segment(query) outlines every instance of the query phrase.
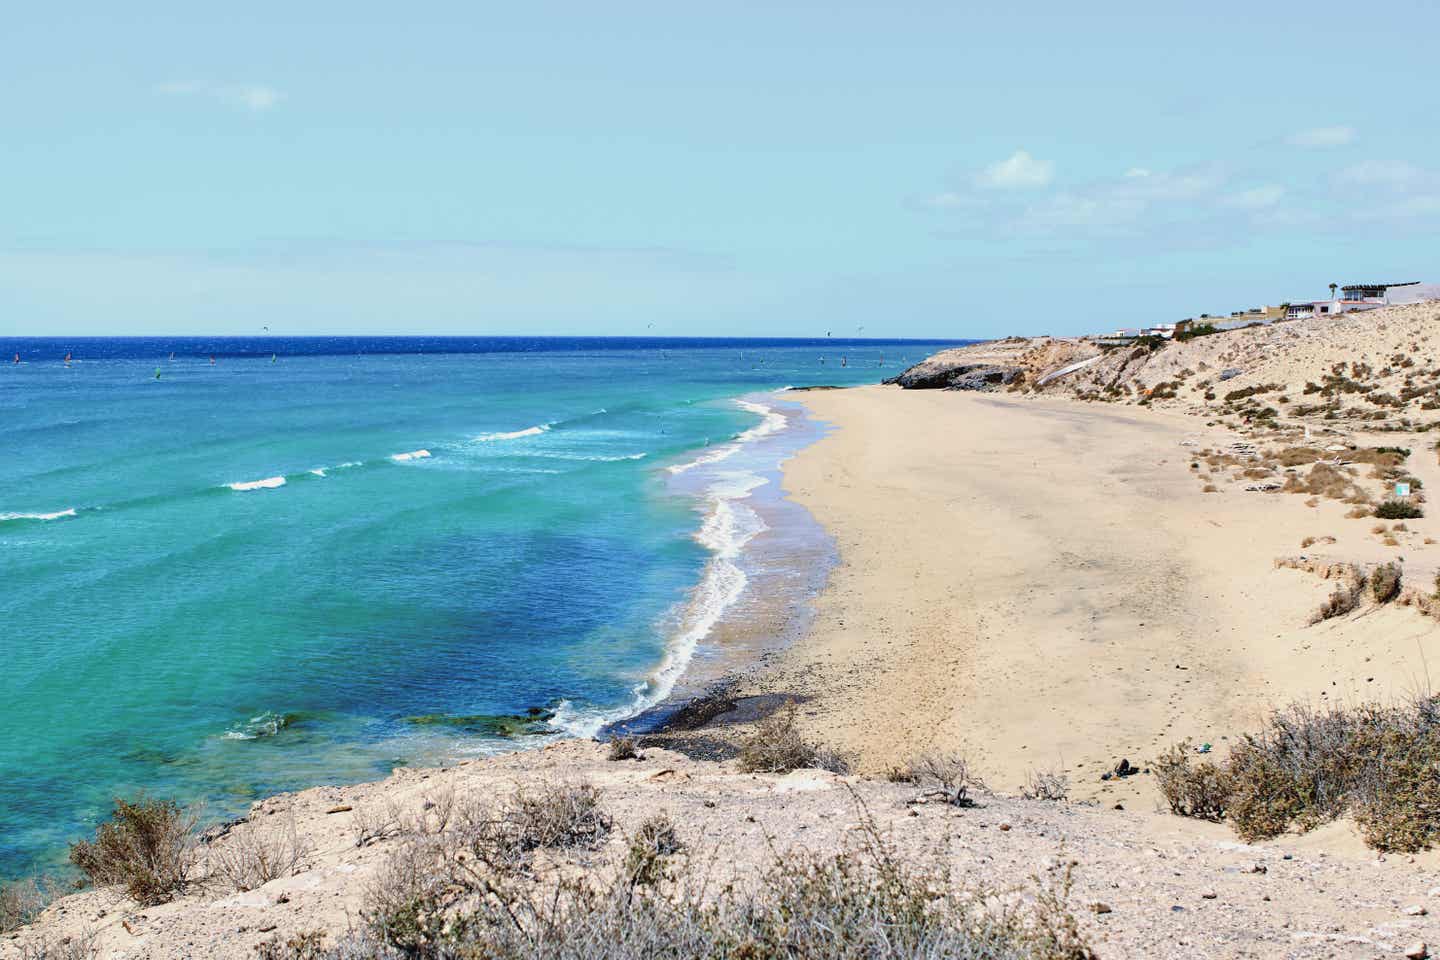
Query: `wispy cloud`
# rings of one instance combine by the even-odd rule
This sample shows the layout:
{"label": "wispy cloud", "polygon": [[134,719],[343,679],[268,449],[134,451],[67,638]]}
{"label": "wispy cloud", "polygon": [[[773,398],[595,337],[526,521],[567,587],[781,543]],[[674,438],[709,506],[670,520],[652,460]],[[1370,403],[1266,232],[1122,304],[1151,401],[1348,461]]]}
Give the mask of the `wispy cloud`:
{"label": "wispy cloud", "polygon": [[216,85],[195,83],[168,83],[155,86],[155,92],[164,96],[179,97],[197,97],[209,99],[228,106],[253,112],[262,112],[272,109],[285,99],[285,94],[270,85],[255,83]]}
{"label": "wispy cloud", "polygon": [[1342,146],[1352,143],[1356,138],[1356,131],[1353,127],[1341,125],[1313,128],[1295,133],[1287,138],[1287,142],[1293,146],[1308,148],[1325,148]]}
{"label": "wispy cloud", "polygon": [[977,185],[984,188],[999,189],[1034,188],[1046,186],[1053,178],[1053,164],[1037,159],[1023,149],[1019,149],[1009,157],[983,169],[976,179]]}
{"label": "wispy cloud", "polygon": [[1279,185],[1267,185],[1243,190],[1228,195],[1222,201],[1226,206],[1237,209],[1252,210],[1266,209],[1276,206],[1284,196],[1286,190]]}

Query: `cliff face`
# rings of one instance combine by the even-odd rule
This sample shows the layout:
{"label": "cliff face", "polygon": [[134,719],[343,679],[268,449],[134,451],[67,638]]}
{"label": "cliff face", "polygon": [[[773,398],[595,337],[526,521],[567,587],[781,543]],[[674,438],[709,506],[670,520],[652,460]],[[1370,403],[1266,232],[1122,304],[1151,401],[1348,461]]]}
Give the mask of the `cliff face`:
{"label": "cliff face", "polygon": [[1440,421],[1440,302],[1425,302],[1343,315],[1230,330],[1185,341],[1103,346],[1087,339],[1013,338],[939,352],[888,381],[909,389],[1005,389],[1111,402],[1152,404],[1212,415],[1237,415],[1246,420],[1273,418],[1356,422],[1391,428],[1412,427]]}
{"label": "cliff face", "polygon": [[1057,369],[1067,364],[1099,355],[1099,348],[1083,340],[1016,337],[941,351],[885,382],[909,389],[995,390],[1005,387],[1033,382],[1051,369]]}

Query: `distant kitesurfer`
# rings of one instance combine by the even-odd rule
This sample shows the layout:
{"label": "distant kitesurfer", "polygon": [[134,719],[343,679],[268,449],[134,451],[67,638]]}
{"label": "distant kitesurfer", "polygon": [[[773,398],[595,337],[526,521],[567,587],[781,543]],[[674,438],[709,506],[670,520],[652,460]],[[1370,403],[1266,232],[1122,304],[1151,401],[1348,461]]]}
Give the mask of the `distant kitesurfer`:
{"label": "distant kitesurfer", "polygon": [[67,352],[64,358],[64,364],[69,365],[72,360],[72,356],[71,352]]}
{"label": "distant kitesurfer", "polygon": [[216,363],[215,357],[212,354],[209,358],[209,361],[210,365],[215,365]]}
{"label": "distant kitesurfer", "polygon": [[19,364],[21,361],[20,355],[18,352],[14,354],[13,364]]}

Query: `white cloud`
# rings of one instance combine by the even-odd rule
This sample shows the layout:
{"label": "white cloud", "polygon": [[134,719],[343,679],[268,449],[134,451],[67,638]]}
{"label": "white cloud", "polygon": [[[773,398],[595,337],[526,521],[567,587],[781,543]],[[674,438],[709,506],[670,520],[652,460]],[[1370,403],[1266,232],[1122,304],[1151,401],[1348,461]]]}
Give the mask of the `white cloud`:
{"label": "white cloud", "polygon": [[1309,148],[1322,148],[1342,146],[1353,142],[1356,137],[1356,130],[1350,126],[1339,125],[1314,128],[1296,133],[1287,138],[1287,142],[1294,146]]}
{"label": "white cloud", "polygon": [[194,83],[168,83],[155,86],[156,93],[168,96],[205,97],[229,106],[254,112],[261,112],[271,109],[285,99],[285,94],[272,86],[261,84],[210,85]]}
{"label": "white cloud", "polygon": [[1131,167],[1123,174],[1127,178],[1142,178],[1150,176],[1151,172],[1149,169],[1141,167]]}
{"label": "white cloud", "polygon": [[1233,208],[1254,210],[1273,207],[1278,203],[1285,193],[1284,188],[1277,185],[1268,185],[1244,190],[1228,195],[1223,201],[1225,205]]}
{"label": "white cloud", "polygon": [[1020,149],[1006,159],[985,168],[977,178],[977,185],[987,188],[1006,189],[1042,187],[1049,183],[1053,175],[1053,165],[1046,161],[1037,160],[1024,149]]}
{"label": "white cloud", "polygon": [[1370,160],[1362,162],[1346,168],[1339,173],[1337,179],[1343,183],[1404,189],[1420,183],[1426,179],[1426,171],[1416,165],[1401,161]]}

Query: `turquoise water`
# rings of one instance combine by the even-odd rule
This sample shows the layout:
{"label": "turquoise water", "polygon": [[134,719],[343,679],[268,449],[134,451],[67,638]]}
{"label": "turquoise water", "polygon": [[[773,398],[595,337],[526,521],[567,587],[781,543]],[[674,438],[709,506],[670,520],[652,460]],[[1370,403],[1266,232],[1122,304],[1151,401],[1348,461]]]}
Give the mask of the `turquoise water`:
{"label": "turquoise water", "polygon": [[758,531],[740,503],[750,491],[726,462],[798,420],[771,391],[791,384],[873,382],[933,349],[921,343],[805,344],[543,341],[258,341],[0,341],[6,362],[0,376],[0,714],[0,876],[47,867],[106,810],[110,796],[138,791],[204,802],[217,817],[279,790],[380,776],[396,765],[514,746],[529,734],[589,733],[662,697],[747,582],[726,566]]}

